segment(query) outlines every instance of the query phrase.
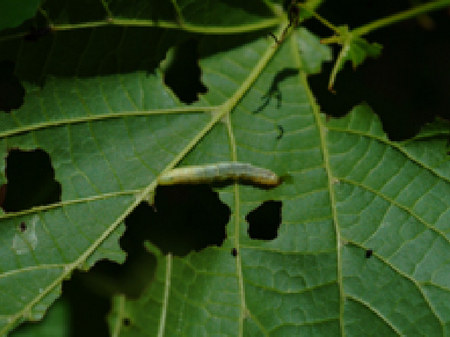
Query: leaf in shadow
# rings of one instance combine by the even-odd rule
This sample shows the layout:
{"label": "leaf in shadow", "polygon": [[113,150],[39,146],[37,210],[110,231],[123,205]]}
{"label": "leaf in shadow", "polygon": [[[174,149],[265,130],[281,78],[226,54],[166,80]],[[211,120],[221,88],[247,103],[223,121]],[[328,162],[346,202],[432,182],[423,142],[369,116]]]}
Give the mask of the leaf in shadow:
{"label": "leaf in shadow", "polygon": [[253,113],[258,113],[265,109],[268,105],[274,96],[277,100],[277,109],[281,108],[282,102],[282,94],[280,89],[279,84],[287,78],[298,74],[299,70],[294,68],[285,68],[276,74],[274,78],[268,91],[260,98],[264,100],[262,105],[256,109]]}
{"label": "leaf in shadow", "polygon": [[24,102],[25,90],[19,80],[14,73],[15,63],[12,61],[4,60],[0,62],[0,111],[10,112],[11,110],[15,110],[20,108]]}

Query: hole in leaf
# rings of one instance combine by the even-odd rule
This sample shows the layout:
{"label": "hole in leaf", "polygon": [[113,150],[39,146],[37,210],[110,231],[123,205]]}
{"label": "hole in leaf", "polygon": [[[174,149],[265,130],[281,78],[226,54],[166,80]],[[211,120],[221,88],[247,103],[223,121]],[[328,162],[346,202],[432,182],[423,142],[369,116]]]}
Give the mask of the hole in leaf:
{"label": "hole in leaf", "polygon": [[98,261],[88,272],[78,272],[77,275],[81,282],[91,291],[104,298],[109,298],[115,294],[124,294],[127,298],[134,299],[138,299],[142,294],[154,278],[157,265],[157,260],[155,256],[147,251],[144,246],[144,241],[149,239],[146,235],[145,227],[149,225],[147,216],[153,217],[153,210],[147,203],[141,203],[125,221],[128,228],[120,240],[120,246],[127,254],[126,260],[123,264],[119,264],[106,259]]}
{"label": "hole in leaf", "polygon": [[[63,282],[63,298],[68,301],[70,320],[70,336],[109,336],[108,329],[105,319],[111,307],[110,298],[103,296],[91,288],[90,284],[84,280],[84,276],[85,272],[75,271],[70,280]],[[98,279],[98,283],[104,287],[108,287],[108,283],[101,282],[105,280]]]}
{"label": "hole in leaf", "polygon": [[367,251],[366,249],[365,256],[366,258],[370,258],[372,256],[373,252],[373,251],[372,249],[368,249]]}
{"label": "hole in leaf", "polygon": [[170,50],[167,54],[166,60],[162,63],[167,66],[162,70],[165,72],[164,81],[165,84],[172,89],[172,90],[182,102],[189,104],[198,100],[198,95],[207,93],[207,89],[201,81],[201,69],[198,63],[198,41],[191,39]]}
{"label": "hole in leaf", "polygon": [[[91,320],[95,320],[94,326],[98,327],[95,331],[95,336],[98,336],[97,332],[105,330],[104,318],[111,305],[110,300],[113,295],[118,294],[123,294],[130,299],[138,299],[154,278],[157,264],[156,257],[145,249],[143,245],[143,238],[136,238],[137,230],[131,237],[128,230],[120,240],[121,247],[126,251],[127,255],[126,261],[121,264],[105,259],[98,261],[88,272],[76,270],[71,279],[63,283],[63,296],[69,296],[72,309],[72,318],[73,324],[78,326],[74,329],[78,332],[75,336],[88,336],[92,334],[84,333],[84,329],[81,325],[91,324]],[[125,318],[123,322],[125,326],[129,326],[132,322],[129,318]],[[89,309],[82,309],[85,305]],[[78,292],[81,296],[75,296]],[[108,336],[106,333],[100,335]]]}
{"label": "hole in leaf", "polygon": [[191,250],[199,251],[209,246],[214,245],[221,246],[226,237],[225,227],[230,217],[230,209],[219,200],[217,193],[213,192],[208,185],[175,185],[173,186],[165,186],[157,188],[154,207],[143,202],[125,221],[128,230],[124,235],[136,236],[142,241],[147,240],[153,243],[165,254],[170,252],[177,256],[186,256]]}
{"label": "hole in leaf", "polygon": [[142,294],[154,278],[157,262],[155,256],[146,251],[142,243],[137,239],[134,243],[134,248],[130,250],[123,249],[127,252],[127,257],[124,263],[120,264],[106,260],[100,260],[87,272],[80,273],[80,278],[86,286],[99,295],[106,298],[116,294],[124,294],[127,298],[134,299],[138,299]]}
{"label": "hole in leaf", "polygon": [[56,181],[54,171],[48,153],[40,149],[31,151],[11,150],[6,159],[6,172],[7,184],[2,186],[2,190],[6,191],[3,204],[1,205],[5,212],[15,212],[31,208],[35,206],[39,206],[51,204],[61,200],[61,187],[60,183]]}
{"label": "hole in leaf", "polygon": [[25,90],[19,80],[14,73],[15,65],[13,61],[5,60],[0,61],[0,110],[4,111],[8,113],[21,107],[24,101]]}
{"label": "hole in leaf", "polygon": [[254,239],[267,240],[272,240],[276,238],[278,234],[278,230],[281,223],[281,213],[282,201],[266,201],[256,209],[252,211],[246,216],[246,220],[249,224],[248,231],[250,238]]}
{"label": "hole in leaf", "polygon": [[4,184],[0,186],[0,207],[4,208],[3,207],[6,196],[7,188],[7,184]]}
{"label": "hole in leaf", "polygon": [[78,282],[91,292],[102,298],[109,298],[113,295],[118,294],[124,294],[127,298],[134,299],[138,299],[142,294],[154,278],[157,265],[157,260],[154,254],[148,252],[144,245],[144,240],[149,239],[143,236],[143,232],[138,228],[149,224],[135,221],[129,221],[130,217],[141,218],[149,214],[143,202],[127,219],[128,227],[125,233],[120,240],[120,246],[127,254],[125,262],[121,264],[105,259],[99,260],[88,272],[79,271],[76,273]]}
{"label": "hole in leaf", "polygon": [[236,248],[233,248],[231,252],[233,257],[236,257],[238,254],[238,252]]}
{"label": "hole in leaf", "polygon": [[119,264],[106,259],[98,261],[88,272],[79,273],[79,276],[83,283],[93,291],[105,298],[109,298],[114,294],[124,294],[127,298],[134,299],[138,299],[143,293],[149,284],[153,281],[157,265],[157,261],[156,256],[148,251],[144,245],[144,241],[149,240],[147,228],[154,217],[154,209],[146,203],[141,203],[125,220],[127,228],[124,234],[120,239],[120,245],[127,255],[124,264]]}

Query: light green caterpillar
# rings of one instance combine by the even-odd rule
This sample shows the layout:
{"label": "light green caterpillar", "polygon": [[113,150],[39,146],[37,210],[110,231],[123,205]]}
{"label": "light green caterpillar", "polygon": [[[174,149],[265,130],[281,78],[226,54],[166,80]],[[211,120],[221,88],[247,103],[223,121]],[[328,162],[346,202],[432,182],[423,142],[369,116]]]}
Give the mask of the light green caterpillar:
{"label": "light green caterpillar", "polygon": [[281,183],[281,179],[272,171],[262,168],[256,167],[248,163],[230,162],[224,162],[220,163],[201,166],[192,166],[174,169],[165,173],[158,177],[157,181],[159,185],[190,184],[196,184],[220,182],[234,180],[238,180],[258,185],[273,187],[278,185]]}

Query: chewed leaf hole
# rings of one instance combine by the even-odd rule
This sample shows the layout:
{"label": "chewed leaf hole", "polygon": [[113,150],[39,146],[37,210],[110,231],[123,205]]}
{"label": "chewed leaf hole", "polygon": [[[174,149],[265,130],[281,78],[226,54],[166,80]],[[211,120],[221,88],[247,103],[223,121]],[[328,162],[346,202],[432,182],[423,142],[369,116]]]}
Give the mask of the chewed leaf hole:
{"label": "chewed leaf hole", "polygon": [[217,194],[207,185],[176,185],[172,186],[159,186],[156,191],[155,202],[153,206],[143,203],[125,220],[127,227],[126,235],[137,236],[141,241],[148,240],[158,247],[164,254],[171,253],[177,256],[184,256],[193,251],[199,251],[209,246],[218,246],[222,245],[226,237],[225,227],[229,220],[231,213],[229,207],[220,201]]}
{"label": "chewed leaf hole", "polygon": [[[108,280],[97,274],[89,276],[86,272],[75,270],[70,279],[62,283],[63,299],[66,304],[64,312],[67,317],[62,322],[70,324],[66,331],[70,331],[70,336],[94,336],[93,331],[95,331],[95,336],[109,336],[108,329],[105,319],[110,309],[110,302],[107,296],[109,290],[111,286]],[[65,334],[52,333],[46,332],[45,336],[59,336]],[[28,335],[38,336],[34,329]]]}
{"label": "chewed leaf hole", "polygon": [[24,101],[25,90],[21,83],[14,73],[15,63],[12,61],[4,60],[0,62],[0,110],[8,113],[21,107]]}
{"label": "chewed leaf hole", "polygon": [[276,238],[278,234],[278,230],[281,224],[281,214],[282,202],[278,201],[266,201],[256,209],[252,211],[246,216],[246,220],[249,224],[248,231],[250,238],[254,239],[267,240],[272,240]]}
{"label": "chewed leaf hole", "polygon": [[6,172],[7,184],[2,185],[1,189],[5,194],[1,206],[5,212],[15,212],[31,208],[37,206],[47,205],[60,201],[62,189],[60,183],[55,180],[55,174],[48,153],[40,149],[31,151],[11,150],[6,159]]}
{"label": "chewed leaf hole", "polygon": [[163,63],[164,80],[165,84],[169,87],[182,102],[189,104],[198,100],[198,95],[207,93],[207,89],[201,81],[201,69],[198,63],[198,41],[191,39],[175,47],[168,52],[166,59]]}

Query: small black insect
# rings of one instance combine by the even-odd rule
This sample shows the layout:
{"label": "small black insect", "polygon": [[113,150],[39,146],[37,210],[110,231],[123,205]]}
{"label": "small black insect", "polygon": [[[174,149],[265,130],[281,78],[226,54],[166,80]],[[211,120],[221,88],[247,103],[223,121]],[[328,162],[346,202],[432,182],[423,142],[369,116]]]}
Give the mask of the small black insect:
{"label": "small black insect", "polygon": [[298,5],[297,4],[298,0],[292,0],[290,6],[289,4],[288,11],[289,23],[284,29],[279,40],[273,33],[269,33],[270,36],[274,39],[277,44],[281,44],[283,41],[288,31],[291,27],[295,28],[298,26],[300,19],[300,9]]}
{"label": "small black insect", "polygon": [[297,5],[297,1],[296,0],[292,0],[292,1],[288,9],[289,23],[288,28],[292,26],[297,27],[299,23],[300,13],[300,9]]}
{"label": "small black insect", "polygon": [[271,32],[270,31],[268,35],[272,37],[278,45],[279,43],[280,45],[280,43],[279,39],[275,36],[276,35]]}
{"label": "small black insect", "polygon": [[367,251],[366,249],[365,256],[366,258],[370,258],[372,256],[373,252],[373,251],[372,249],[368,249]]}
{"label": "small black insect", "polygon": [[238,254],[237,249],[235,248],[234,247],[231,251],[231,253],[235,258]]}

